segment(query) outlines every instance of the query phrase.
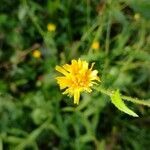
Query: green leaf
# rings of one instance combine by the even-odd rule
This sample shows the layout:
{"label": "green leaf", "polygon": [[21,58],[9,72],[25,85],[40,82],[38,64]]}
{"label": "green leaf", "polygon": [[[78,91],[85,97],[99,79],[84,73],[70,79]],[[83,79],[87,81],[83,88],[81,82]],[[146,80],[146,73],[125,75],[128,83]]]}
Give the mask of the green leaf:
{"label": "green leaf", "polygon": [[138,117],[138,115],[126,106],[124,102],[121,98],[119,90],[117,90],[112,94],[111,99],[112,103],[120,110],[132,116],[137,117]]}

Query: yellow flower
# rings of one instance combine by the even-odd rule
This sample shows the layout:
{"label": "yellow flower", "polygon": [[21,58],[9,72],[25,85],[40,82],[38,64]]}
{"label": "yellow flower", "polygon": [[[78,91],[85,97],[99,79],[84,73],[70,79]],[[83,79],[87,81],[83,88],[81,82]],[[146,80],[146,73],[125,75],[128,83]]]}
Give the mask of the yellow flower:
{"label": "yellow flower", "polygon": [[141,17],[139,13],[138,13],[137,12],[134,16],[134,18],[137,22]]}
{"label": "yellow flower", "polygon": [[92,43],[91,48],[95,50],[98,50],[100,47],[100,45],[98,41],[96,41]]}
{"label": "yellow flower", "polygon": [[34,50],[32,53],[33,57],[38,58],[42,57],[41,56],[41,52],[38,50]]}
{"label": "yellow flower", "polygon": [[92,71],[94,64],[93,62],[91,66],[89,69],[89,64],[85,61],[78,59],[80,60],[73,60],[72,59],[71,64],[66,64],[61,67],[62,66],[56,66],[56,70],[64,75],[65,76],[56,77],[57,83],[59,84],[60,88],[60,89],[64,89],[66,90],[62,93],[65,94],[66,94],[70,96],[74,96],[74,104],[78,104],[79,103],[80,95],[81,92],[86,91],[90,93],[92,91],[91,88],[94,84],[98,84],[94,81],[100,81],[99,77],[97,75],[98,71],[96,70],[94,70]]}
{"label": "yellow flower", "polygon": [[56,29],[56,25],[52,23],[49,23],[47,26],[47,30],[50,32],[57,30]]}

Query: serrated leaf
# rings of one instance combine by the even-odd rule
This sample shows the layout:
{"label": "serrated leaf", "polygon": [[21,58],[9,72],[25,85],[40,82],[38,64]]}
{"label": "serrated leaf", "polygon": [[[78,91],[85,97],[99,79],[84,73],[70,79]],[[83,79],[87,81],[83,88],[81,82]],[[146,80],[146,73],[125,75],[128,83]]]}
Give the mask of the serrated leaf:
{"label": "serrated leaf", "polygon": [[117,90],[112,94],[111,99],[112,103],[121,111],[122,111],[128,114],[129,115],[136,117],[138,117],[138,115],[126,106],[124,102],[121,98],[119,90]]}

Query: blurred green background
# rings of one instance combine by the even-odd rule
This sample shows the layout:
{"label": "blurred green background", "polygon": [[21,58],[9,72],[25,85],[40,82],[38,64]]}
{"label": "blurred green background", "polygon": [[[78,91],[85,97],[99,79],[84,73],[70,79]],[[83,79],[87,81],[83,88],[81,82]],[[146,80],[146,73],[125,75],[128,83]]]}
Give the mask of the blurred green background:
{"label": "blurred green background", "polygon": [[99,75],[101,79],[101,85],[107,89],[120,89],[122,94],[143,99],[150,99],[150,0],[0,0],[0,150],[93,150],[148,150],[150,146],[150,110],[146,107],[129,103],[126,104],[140,115],[139,119],[132,117],[116,109],[110,102],[108,97],[94,90],[91,94],[83,93],[78,107],[73,104],[73,99],[63,95],[58,86],[55,79],[56,75],[55,66],[70,62],[71,60],[80,58],[89,62],[95,62],[95,69],[99,70]]}

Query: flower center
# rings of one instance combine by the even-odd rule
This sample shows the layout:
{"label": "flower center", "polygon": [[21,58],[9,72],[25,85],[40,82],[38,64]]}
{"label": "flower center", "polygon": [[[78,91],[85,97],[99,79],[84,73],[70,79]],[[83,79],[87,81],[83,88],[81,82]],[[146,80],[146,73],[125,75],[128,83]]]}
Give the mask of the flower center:
{"label": "flower center", "polygon": [[73,81],[73,87],[79,87],[77,88],[82,87],[86,87],[88,83],[87,77],[82,75],[77,75],[73,77],[75,78],[71,81]]}

